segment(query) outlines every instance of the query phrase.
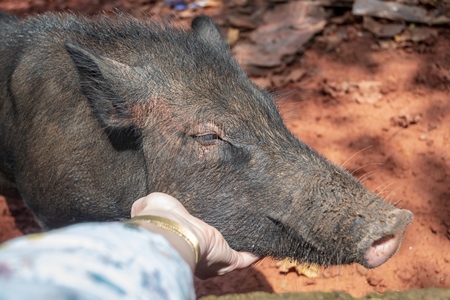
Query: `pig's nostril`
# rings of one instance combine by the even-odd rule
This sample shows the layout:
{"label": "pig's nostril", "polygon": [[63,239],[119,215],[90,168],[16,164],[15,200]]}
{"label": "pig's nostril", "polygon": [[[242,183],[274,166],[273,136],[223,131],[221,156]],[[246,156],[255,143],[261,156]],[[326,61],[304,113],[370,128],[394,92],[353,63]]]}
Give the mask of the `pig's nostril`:
{"label": "pig's nostril", "polygon": [[372,247],[376,247],[384,243],[393,238],[394,238],[394,235],[389,235],[387,236],[382,238],[374,242],[373,241]]}
{"label": "pig's nostril", "polygon": [[365,266],[371,268],[377,267],[385,262],[396,253],[400,245],[401,240],[401,236],[395,235],[389,235],[384,237],[373,242],[372,244],[365,254]]}

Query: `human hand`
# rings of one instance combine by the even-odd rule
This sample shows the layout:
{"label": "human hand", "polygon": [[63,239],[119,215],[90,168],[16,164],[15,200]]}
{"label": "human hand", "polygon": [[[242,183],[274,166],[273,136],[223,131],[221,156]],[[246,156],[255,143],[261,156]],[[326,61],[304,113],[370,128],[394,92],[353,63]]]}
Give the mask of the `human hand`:
{"label": "human hand", "polygon": [[142,215],[153,215],[163,217],[174,221],[182,225],[194,233],[198,240],[200,245],[200,254],[199,261],[195,270],[195,275],[201,279],[204,279],[218,275],[222,275],[237,269],[245,268],[258,260],[260,258],[248,252],[238,252],[230,248],[228,244],[218,230],[199,219],[189,214],[189,213],[178,200],[171,196],[163,193],[153,193],[134,202],[131,212],[131,217]]}

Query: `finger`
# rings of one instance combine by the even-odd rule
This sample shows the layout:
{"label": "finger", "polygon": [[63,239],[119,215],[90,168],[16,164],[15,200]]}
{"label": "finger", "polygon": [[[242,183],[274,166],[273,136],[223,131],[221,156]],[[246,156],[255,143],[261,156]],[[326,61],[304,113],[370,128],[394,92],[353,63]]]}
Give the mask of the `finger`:
{"label": "finger", "polygon": [[236,256],[234,266],[233,264],[234,269],[239,269],[247,267],[251,265],[260,259],[260,257],[248,252],[238,252],[233,250]]}
{"label": "finger", "polygon": [[232,250],[232,254],[233,258],[232,259],[233,263],[229,266],[221,269],[217,271],[217,275],[222,275],[230,272],[234,270],[245,268],[252,265],[254,263],[260,259],[260,257],[248,252],[239,252]]}

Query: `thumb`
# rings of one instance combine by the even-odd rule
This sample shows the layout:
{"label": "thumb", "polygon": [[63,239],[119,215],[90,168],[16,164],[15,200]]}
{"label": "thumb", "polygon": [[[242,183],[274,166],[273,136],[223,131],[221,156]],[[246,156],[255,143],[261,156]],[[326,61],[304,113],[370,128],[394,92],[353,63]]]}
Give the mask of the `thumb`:
{"label": "thumb", "polygon": [[144,197],[135,201],[132,206],[131,213],[131,218],[135,217],[136,216],[145,208],[146,204],[146,198]]}

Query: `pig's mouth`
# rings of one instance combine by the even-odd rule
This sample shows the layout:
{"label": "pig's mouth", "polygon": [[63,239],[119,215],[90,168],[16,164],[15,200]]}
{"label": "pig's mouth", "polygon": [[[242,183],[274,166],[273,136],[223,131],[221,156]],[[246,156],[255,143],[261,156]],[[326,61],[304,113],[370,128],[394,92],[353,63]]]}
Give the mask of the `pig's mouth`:
{"label": "pig's mouth", "polygon": [[270,216],[266,216],[280,231],[279,239],[283,239],[279,245],[283,245],[281,249],[277,249],[275,257],[283,259],[288,258],[299,261],[313,263],[325,266],[347,264],[355,262],[355,259],[349,259],[352,255],[347,256],[340,253],[338,249],[333,248],[333,250],[326,247],[321,247],[316,245],[302,236],[298,231],[276,219]]}

